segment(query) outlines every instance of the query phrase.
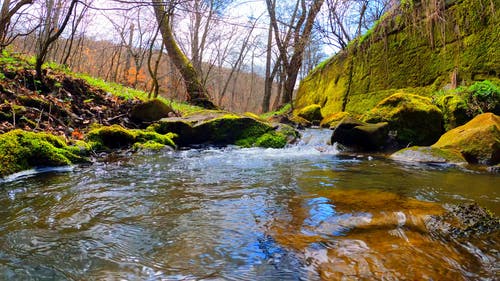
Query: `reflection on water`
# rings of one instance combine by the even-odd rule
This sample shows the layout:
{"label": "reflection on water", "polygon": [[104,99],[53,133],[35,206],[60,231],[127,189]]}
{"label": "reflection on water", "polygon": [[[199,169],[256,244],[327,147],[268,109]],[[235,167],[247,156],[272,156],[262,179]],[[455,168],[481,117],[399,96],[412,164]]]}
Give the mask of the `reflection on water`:
{"label": "reflection on water", "polygon": [[52,173],[0,183],[0,280],[329,280],[346,279],[421,280],[475,280],[481,278],[497,279],[499,264],[498,240],[496,236],[467,241],[461,241],[432,238],[423,224],[429,215],[442,213],[448,204],[476,201],[499,215],[498,176],[438,167],[407,167],[390,161],[365,157],[344,157],[336,155],[335,148],[324,144],[330,132],[316,132],[303,138],[308,141],[284,150],[264,149],[211,149],[136,156],[111,163],[100,163],[87,167],[78,167],[67,173]]}

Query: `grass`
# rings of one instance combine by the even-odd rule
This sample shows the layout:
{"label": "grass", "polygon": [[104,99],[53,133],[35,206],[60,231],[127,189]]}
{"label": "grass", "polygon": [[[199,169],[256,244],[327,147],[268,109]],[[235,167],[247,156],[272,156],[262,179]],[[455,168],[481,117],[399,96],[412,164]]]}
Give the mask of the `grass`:
{"label": "grass", "polygon": [[264,119],[268,119],[273,117],[276,116],[283,115],[290,111],[291,107],[291,104],[286,104],[282,106],[282,107],[275,111],[265,113],[260,115],[260,117]]}

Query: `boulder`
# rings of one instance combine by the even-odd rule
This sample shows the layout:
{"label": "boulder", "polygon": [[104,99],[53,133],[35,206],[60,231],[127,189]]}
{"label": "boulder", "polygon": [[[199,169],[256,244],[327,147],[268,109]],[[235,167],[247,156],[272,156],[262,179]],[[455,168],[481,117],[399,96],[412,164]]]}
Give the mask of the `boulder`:
{"label": "boulder", "polygon": [[248,116],[220,111],[203,110],[183,117],[168,118],[164,118],[149,127],[149,129],[161,133],[173,132],[179,136],[175,142],[182,146],[186,146],[198,144],[217,145],[226,145],[235,144],[246,147],[254,146],[259,138],[267,133],[273,132],[273,135],[268,135],[266,141],[262,140],[258,143],[262,146],[266,143],[272,144],[271,147],[276,147],[278,143],[285,145],[282,140],[287,139],[286,135],[280,132],[274,133],[276,128],[272,124],[255,119]]}
{"label": "boulder", "polygon": [[443,118],[442,113],[439,108],[432,104],[431,99],[425,97],[407,93],[399,92],[383,100],[374,108],[368,112],[362,117],[362,121],[371,123],[382,122],[389,122],[389,130],[393,132],[396,140],[400,145],[405,146],[409,144],[418,145],[430,145],[436,141],[443,132]]}
{"label": "boulder", "polygon": [[335,142],[352,149],[364,151],[375,151],[383,149],[387,143],[389,130],[387,122],[382,122],[375,124],[371,124],[363,122],[351,117],[345,117],[341,123],[337,125],[333,131],[331,139],[331,143],[335,143]]}
{"label": "boulder", "polygon": [[442,149],[430,147],[423,147],[413,146],[415,147],[406,148],[396,152],[390,156],[390,158],[397,161],[417,163],[430,164],[443,164],[458,165],[463,164],[467,162],[458,151],[449,149]]}
{"label": "boulder", "polygon": [[321,106],[317,104],[314,104],[307,106],[299,110],[298,111],[296,115],[314,124],[319,124],[320,122],[323,118],[321,112]]}
{"label": "boulder", "polygon": [[490,165],[494,165],[500,163],[500,117],[492,113],[485,113],[477,116],[466,124],[451,130],[441,136],[441,138],[431,147],[438,148],[454,149],[460,152],[469,163],[477,163]]}
{"label": "boulder", "polygon": [[148,123],[160,120],[162,118],[168,117],[170,114],[174,113],[172,108],[160,100],[158,99],[152,99],[138,104],[133,107],[130,113],[130,118],[135,122],[143,123],[142,122]]}

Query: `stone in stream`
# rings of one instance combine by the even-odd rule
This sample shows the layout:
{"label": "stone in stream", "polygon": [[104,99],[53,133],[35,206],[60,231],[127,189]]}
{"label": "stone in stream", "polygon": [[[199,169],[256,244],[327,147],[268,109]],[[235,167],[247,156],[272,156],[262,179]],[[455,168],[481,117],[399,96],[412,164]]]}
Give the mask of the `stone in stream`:
{"label": "stone in stream", "polygon": [[442,149],[453,149],[460,152],[469,163],[475,163],[493,165],[500,163],[500,117],[492,113],[485,113],[480,115],[479,115],[464,125],[460,126],[445,133],[432,147]]}
{"label": "stone in stream", "polygon": [[387,122],[382,122],[375,124],[371,124],[360,121],[352,117],[347,116],[334,128],[331,139],[331,143],[338,143],[351,149],[366,151],[375,151],[384,149],[387,145],[389,140],[389,127]]}
{"label": "stone in stream", "polygon": [[430,164],[439,164],[460,165],[468,163],[459,152],[455,150],[449,149],[442,149],[431,147],[423,147],[413,146],[415,147],[406,148],[398,151],[390,156],[390,158],[397,161],[417,163]]}
{"label": "stone in stream", "polygon": [[433,104],[430,98],[402,92],[394,94],[383,100],[374,108],[363,115],[362,121],[373,123],[380,122],[389,122],[389,130],[395,131],[395,138],[398,143],[403,146],[414,145],[429,145],[435,142],[443,132],[443,118],[441,110]]}
{"label": "stone in stream", "polygon": [[277,148],[283,148],[289,141],[293,141],[298,136],[296,131],[292,127],[282,125],[278,126],[249,116],[221,111],[207,110],[203,110],[181,117],[163,118],[148,128],[161,134],[171,132],[177,134],[176,143],[182,146],[196,145],[200,144],[209,145],[228,145],[235,144],[243,147],[258,146]]}

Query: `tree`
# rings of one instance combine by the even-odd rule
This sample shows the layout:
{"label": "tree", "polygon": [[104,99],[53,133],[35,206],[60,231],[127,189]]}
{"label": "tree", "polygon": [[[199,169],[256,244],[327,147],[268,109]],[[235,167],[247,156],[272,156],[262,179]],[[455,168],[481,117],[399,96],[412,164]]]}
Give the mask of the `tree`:
{"label": "tree", "polygon": [[[282,65],[286,74],[286,78],[284,82],[284,91],[281,99],[282,104],[291,103],[296,82],[302,64],[304,51],[309,40],[316,16],[319,12],[325,0],[312,0],[309,4],[304,0],[297,0],[290,20],[287,27],[288,29],[284,41],[280,36],[279,20],[276,15],[276,3],[270,0],[266,0],[267,7],[271,23],[273,27]],[[290,44],[285,44],[288,38]]]}
{"label": "tree", "polygon": [[10,37],[8,36],[10,27],[11,27],[11,22],[14,16],[24,7],[33,4],[33,0],[22,0],[18,1],[14,0],[4,0],[0,12],[0,50],[4,49],[7,46],[20,34],[16,34]]}
{"label": "tree", "polygon": [[[43,80],[42,66],[46,59],[50,47],[60,36],[63,32],[72,16],[73,10],[76,6],[79,0],[71,0],[66,11],[63,9],[66,3],[64,0],[58,0],[56,4],[53,0],[46,0],[45,4],[46,14],[43,21],[42,28],[39,35],[37,47],[35,67],[37,79],[42,82]],[[64,15],[61,23],[58,22],[62,15]]]}
{"label": "tree", "polygon": [[166,10],[164,1],[158,0],[152,0],[154,10],[157,22],[159,26],[161,34],[163,38],[164,45],[170,59],[182,75],[185,84],[189,99],[188,100],[189,103],[211,109],[217,108],[210,99],[207,89],[203,85],[200,80],[200,76],[193,65],[178,45],[171,28],[171,16],[175,7],[175,1],[168,1]]}

